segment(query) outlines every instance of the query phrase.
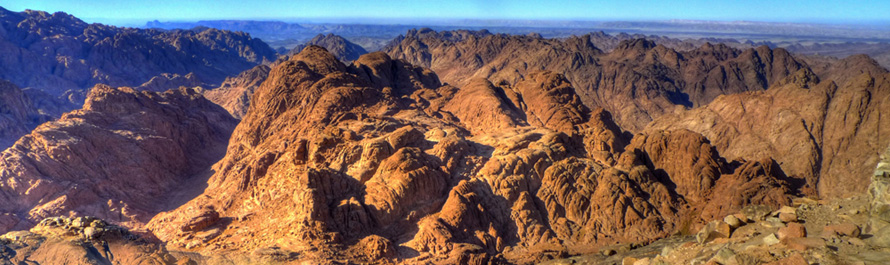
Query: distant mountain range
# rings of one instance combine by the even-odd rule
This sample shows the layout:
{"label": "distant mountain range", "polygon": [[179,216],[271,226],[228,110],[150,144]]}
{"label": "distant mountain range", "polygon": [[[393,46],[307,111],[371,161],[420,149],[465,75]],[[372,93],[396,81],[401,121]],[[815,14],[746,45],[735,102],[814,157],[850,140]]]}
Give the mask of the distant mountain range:
{"label": "distant mountain range", "polygon": [[138,86],[164,73],[183,75],[194,73],[198,80],[210,84],[220,84],[226,77],[235,75],[258,64],[276,60],[277,54],[267,44],[245,33],[206,28],[190,30],[158,30],[116,27],[99,24],[90,24],[63,12],[51,13],[29,10],[22,12],[13,12],[0,7],[0,54],[4,55],[0,61],[0,79],[5,79],[23,88],[30,87],[41,89],[54,96],[59,96],[70,90],[86,89],[100,83],[115,86]]}
{"label": "distant mountain range", "polygon": [[145,24],[146,28],[175,29],[187,29],[209,27],[227,30],[248,32],[282,51],[290,50],[297,46],[308,42],[318,34],[335,34],[361,46],[369,52],[382,50],[385,45],[410,29],[429,28],[440,31],[464,29],[475,30],[486,29],[494,33],[503,33],[513,35],[538,34],[546,38],[565,38],[598,32],[619,38],[614,43],[629,38],[648,38],[660,43],[664,41],[675,42],[689,41],[697,46],[705,42],[733,44],[741,44],[751,47],[766,45],[772,48],[783,47],[791,52],[812,55],[843,57],[861,53],[869,55],[886,67],[890,67],[890,28],[864,25],[847,25],[735,21],[731,22],[690,20],[646,21],[545,21],[523,20],[391,20],[333,20],[323,23],[240,20],[208,20],[193,22],[168,22],[152,21]]}

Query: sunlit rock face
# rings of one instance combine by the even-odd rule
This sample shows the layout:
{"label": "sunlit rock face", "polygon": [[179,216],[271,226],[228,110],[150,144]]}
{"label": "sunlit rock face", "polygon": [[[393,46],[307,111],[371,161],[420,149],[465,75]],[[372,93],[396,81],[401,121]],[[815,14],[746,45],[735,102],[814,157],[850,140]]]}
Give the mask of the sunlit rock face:
{"label": "sunlit rock face", "polygon": [[348,258],[357,262],[390,261],[448,263],[468,261],[481,262],[533,262],[571,253],[584,253],[603,245],[624,242],[645,242],[695,228],[704,222],[751,204],[778,206],[790,202],[790,196],[799,193],[801,185],[783,174],[775,160],[728,161],[704,135],[686,129],[646,131],[635,136],[621,129],[602,108],[587,108],[566,76],[548,71],[532,72],[514,84],[493,84],[484,79],[472,80],[462,87],[443,85],[435,73],[381,53],[366,54],[347,67],[323,48],[312,46],[272,68],[268,77],[253,94],[250,107],[230,139],[227,155],[217,163],[205,193],[174,210],[156,215],[148,228],[171,248],[209,253],[232,251],[263,252],[271,248],[300,260]]}

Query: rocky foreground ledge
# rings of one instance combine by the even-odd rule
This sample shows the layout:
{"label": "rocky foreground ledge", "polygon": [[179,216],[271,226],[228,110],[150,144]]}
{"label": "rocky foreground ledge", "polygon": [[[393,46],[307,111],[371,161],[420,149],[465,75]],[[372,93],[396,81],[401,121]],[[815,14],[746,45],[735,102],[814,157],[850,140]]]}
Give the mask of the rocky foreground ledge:
{"label": "rocky foreground ledge", "polygon": [[871,224],[868,208],[869,201],[865,196],[829,201],[816,201],[804,198],[797,199],[792,206],[784,206],[775,212],[766,207],[751,206],[738,213],[726,216],[723,220],[711,221],[693,236],[676,236],[657,241],[649,245],[618,245],[604,248],[597,254],[550,261],[544,264],[617,264],[650,265],[683,264],[827,264],[883,264],[890,260],[889,237],[882,233]]}
{"label": "rocky foreground ledge", "polygon": [[0,264],[148,264],[189,264],[188,258],[178,260],[157,243],[133,233],[124,228],[114,225],[93,217],[79,217],[75,218],[59,217],[51,217],[43,220],[28,231],[14,231],[0,236]]}
{"label": "rocky foreground ledge", "polygon": [[792,204],[773,211],[763,206],[748,206],[739,212],[708,223],[694,236],[675,236],[660,240],[648,245],[626,244],[604,247],[599,253],[549,261],[543,264],[616,264],[629,265],[698,264],[783,264],[792,265],[823,264],[887,264],[890,260],[890,148],[881,157],[871,181],[868,193],[850,198],[830,200],[794,199]]}

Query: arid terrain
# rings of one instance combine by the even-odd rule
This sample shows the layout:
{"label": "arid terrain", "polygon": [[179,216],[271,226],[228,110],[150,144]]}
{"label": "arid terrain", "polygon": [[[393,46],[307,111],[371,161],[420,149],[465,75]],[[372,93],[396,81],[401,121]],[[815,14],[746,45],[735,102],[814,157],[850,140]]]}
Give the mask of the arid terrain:
{"label": "arid terrain", "polygon": [[[306,25],[224,21],[190,29],[138,29],[86,23],[69,14],[34,11],[14,12],[0,9],[0,148],[0,264],[719,264],[885,264],[890,257],[890,71],[869,55],[813,54],[840,46],[776,45],[716,38],[680,39],[656,35],[609,34],[599,31],[551,39],[538,33],[510,34],[484,30],[411,28],[375,47],[330,33],[316,35],[291,49],[273,50],[265,41],[235,28],[249,26],[257,31],[309,34]],[[730,24],[708,25],[721,30],[737,29]]]}

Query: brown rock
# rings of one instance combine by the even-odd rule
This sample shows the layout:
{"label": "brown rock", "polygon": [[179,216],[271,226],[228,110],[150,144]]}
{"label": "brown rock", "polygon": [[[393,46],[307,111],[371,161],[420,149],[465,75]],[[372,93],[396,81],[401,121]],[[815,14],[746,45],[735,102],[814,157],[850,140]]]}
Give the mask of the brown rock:
{"label": "brown rock", "polygon": [[775,233],[770,233],[770,234],[763,238],[763,243],[767,245],[767,246],[771,246],[780,243],[780,241],[777,237]]}
{"label": "brown rock", "polygon": [[824,248],[826,245],[824,240],[820,238],[813,238],[801,237],[797,238],[791,237],[781,241],[785,244],[790,248],[800,251],[805,251],[809,249],[820,248]]}
{"label": "brown rock", "polygon": [[777,215],[782,213],[791,214],[796,214],[797,210],[796,208],[784,205],[778,209],[774,214],[774,216],[778,216]]}
{"label": "brown rock", "polygon": [[796,222],[798,219],[797,215],[794,213],[786,213],[782,212],[784,213],[779,213],[778,218],[783,222],[787,223],[792,222]]}
{"label": "brown rock", "polygon": [[375,235],[371,235],[362,239],[358,244],[364,248],[364,253],[372,259],[391,259],[395,257],[396,253],[395,247],[388,239]]}
{"label": "brown rock", "polygon": [[744,223],[748,223],[750,220],[746,214],[742,213],[737,213],[732,215],[735,217],[744,224]]}
{"label": "brown rock", "polygon": [[[725,170],[725,166],[719,158],[719,155],[706,139],[699,134],[683,130],[669,132],[659,131],[634,137],[627,149],[631,150],[638,149],[646,154],[647,160],[642,163],[652,164],[658,172],[663,172],[661,177],[670,179],[676,184],[678,193],[694,203],[699,202],[705,203],[705,196],[710,195],[710,191],[714,186],[716,181]],[[684,150],[679,153],[675,150]]]}
{"label": "brown rock", "polygon": [[743,222],[733,215],[728,215],[723,219],[724,223],[726,223],[733,229],[740,227],[743,223]]}
{"label": "brown rock", "polygon": [[520,119],[520,111],[514,106],[510,102],[504,95],[503,89],[494,86],[488,80],[482,79],[474,79],[464,87],[457,92],[452,99],[445,104],[443,109],[457,114],[455,116],[474,134],[491,133],[526,124],[526,122]]}
{"label": "brown rock", "polygon": [[631,257],[624,257],[626,258],[622,259],[622,265],[634,265],[638,260],[637,258]]}
{"label": "brown rock", "polygon": [[215,211],[212,207],[203,207],[197,210],[197,213],[192,214],[190,219],[183,223],[180,229],[182,231],[199,231],[205,229],[205,228],[214,224],[220,219],[219,213]]}
{"label": "brown rock", "polygon": [[701,244],[706,243],[715,239],[722,238],[729,238],[731,235],[731,227],[724,222],[720,221],[712,221],[703,227],[696,235],[696,240]]}
{"label": "brown rock", "polygon": [[779,239],[782,240],[793,238],[799,238],[807,236],[806,229],[802,224],[794,222],[788,223],[786,227],[780,228],[777,233]]}
{"label": "brown rock", "polygon": [[569,132],[575,129],[575,125],[585,123],[589,119],[590,111],[582,102],[565,76],[549,71],[530,73],[525,79],[515,84],[515,90],[519,95],[520,106],[525,112],[528,123],[535,126],[552,129],[556,131]]}
{"label": "brown rock", "polygon": [[[701,133],[712,142],[720,154],[732,160],[743,159],[748,161],[769,156],[781,164],[782,176],[789,176],[793,182],[804,182],[801,188],[805,195],[818,195],[825,198],[845,197],[864,192],[873,169],[862,165],[873,163],[882,149],[890,144],[890,138],[871,144],[846,140],[867,138],[880,134],[877,128],[890,126],[890,120],[873,118],[873,114],[890,107],[890,100],[866,100],[873,94],[883,94],[890,89],[890,75],[885,73],[863,74],[840,85],[829,80],[820,82],[811,71],[802,70],[790,77],[783,84],[762,92],[738,94],[721,97],[705,106],[673,115],[667,115],[649,124],[647,130],[676,130],[685,129]],[[847,122],[851,116],[857,122]],[[854,179],[840,178],[851,175]],[[860,105],[863,99],[869,103]],[[790,117],[786,113],[796,113]]]}
{"label": "brown rock", "polygon": [[176,261],[176,265],[198,265],[198,263],[190,258],[188,257],[183,257]]}
{"label": "brown rock", "polygon": [[781,169],[777,163],[771,159],[747,161],[739,166],[730,174],[721,175],[714,185],[714,189],[710,191],[711,197],[701,206],[702,210],[701,216],[707,219],[712,219],[732,213],[741,211],[746,205],[764,205],[763,209],[751,212],[751,219],[756,215],[764,216],[769,213],[769,208],[790,203],[790,194],[793,190],[792,185],[783,179]]}
{"label": "brown rock", "polygon": [[845,223],[841,224],[838,224],[825,226],[823,230],[823,237],[834,235],[838,235],[847,236],[851,237],[858,238],[861,232],[861,230],[858,225],[850,223]]}
{"label": "brown rock", "polygon": [[650,265],[652,262],[650,258],[646,257],[642,258],[641,258],[634,262],[633,265]]}

